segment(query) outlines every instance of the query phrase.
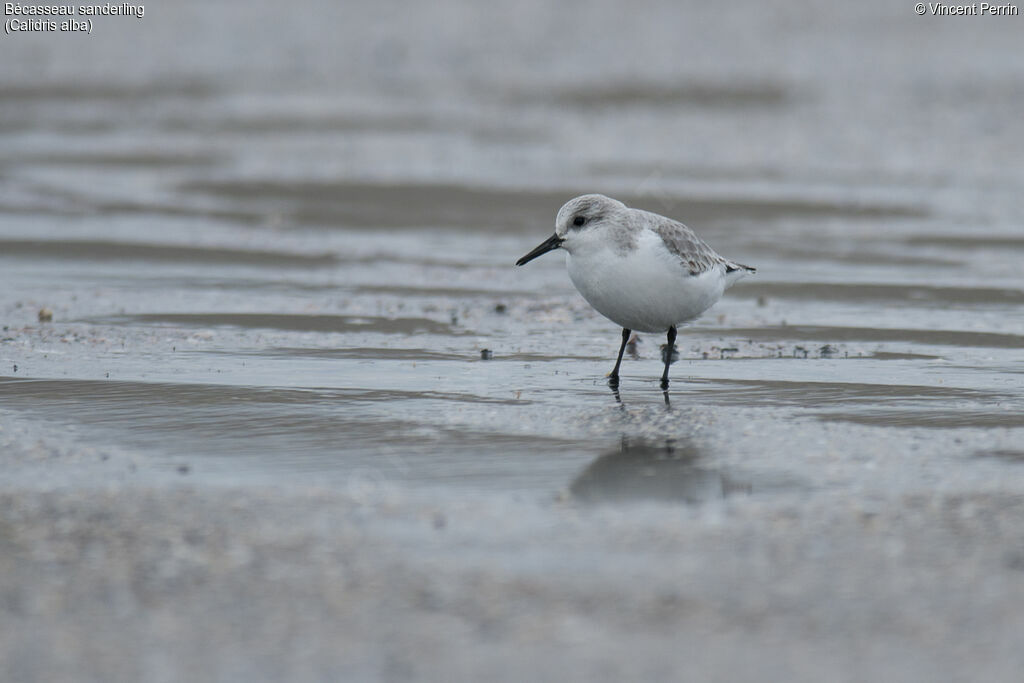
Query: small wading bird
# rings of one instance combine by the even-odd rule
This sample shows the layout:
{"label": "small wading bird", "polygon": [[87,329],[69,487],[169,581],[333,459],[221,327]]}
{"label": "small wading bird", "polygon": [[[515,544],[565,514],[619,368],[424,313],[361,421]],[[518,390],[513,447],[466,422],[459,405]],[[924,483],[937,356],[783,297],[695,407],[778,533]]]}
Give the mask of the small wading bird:
{"label": "small wading bird", "polygon": [[615,366],[608,377],[612,388],[617,387],[623,353],[632,331],[668,333],[663,352],[664,372],[661,379],[662,390],[669,386],[669,367],[672,362],[678,325],[694,320],[718,301],[726,289],[755,268],[733,262],[719,255],[684,224],[651,212],[630,208],[621,202],[599,194],[590,194],[574,198],[561,207],[557,215],[554,234],[516,262],[519,267],[550,251],[561,248],[566,251],[566,264],[571,281],[587,302],[600,313],[623,328],[622,341]]}

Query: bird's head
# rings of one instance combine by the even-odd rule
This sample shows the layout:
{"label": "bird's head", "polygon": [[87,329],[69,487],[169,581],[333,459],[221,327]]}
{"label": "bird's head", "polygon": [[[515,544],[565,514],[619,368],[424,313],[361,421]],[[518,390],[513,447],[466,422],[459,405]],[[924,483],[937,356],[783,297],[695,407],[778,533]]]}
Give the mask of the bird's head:
{"label": "bird's head", "polygon": [[516,262],[517,267],[523,265],[543,254],[558,248],[563,248],[572,253],[576,245],[588,239],[614,215],[627,208],[623,203],[600,194],[589,194],[577,197],[564,204],[558,212],[555,223],[555,233],[549,238]]}

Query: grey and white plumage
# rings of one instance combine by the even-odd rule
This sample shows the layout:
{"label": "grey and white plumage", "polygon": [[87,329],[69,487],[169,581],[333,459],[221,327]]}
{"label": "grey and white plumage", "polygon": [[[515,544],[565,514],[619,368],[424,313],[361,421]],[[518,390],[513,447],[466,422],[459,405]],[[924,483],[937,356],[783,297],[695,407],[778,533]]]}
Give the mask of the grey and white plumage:
{"label": "grey and white plumage", "polygon": [[[628,331],[669,332],[670,347],[674,341],[676,326],[693,320],[717,302],[728,287],[756,269],[728,260],[717,253],[684,224],[657,214],[628,207],[623,203],[600,194],[588,194],[570,200],[557,213],[554,235],[518,261],[520,266],[550,250],[564,248],[569,276],[583,297],[600,313]],[[611,377],[617,380],[618,363]],[[667,361],[663,384],[667,385]]]}

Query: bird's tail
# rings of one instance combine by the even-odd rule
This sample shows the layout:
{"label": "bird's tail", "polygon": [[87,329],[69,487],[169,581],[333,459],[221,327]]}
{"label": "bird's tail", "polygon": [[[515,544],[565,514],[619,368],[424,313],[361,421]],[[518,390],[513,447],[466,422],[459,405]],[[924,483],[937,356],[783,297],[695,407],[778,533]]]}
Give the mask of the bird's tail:
{"label": "bird's tail", "polygon": [[725,261],[726,268],[726,272],[729,273],[739,270],[745,271],[747,273],[751,274],[756,273],[756,268],[749,266],[733,262]]}
{"label": "bird's tail", "polygon": [[756,273],[756,268],[738,263],[725,261],[726,275],[726,286],[727,288],[747,275]]}

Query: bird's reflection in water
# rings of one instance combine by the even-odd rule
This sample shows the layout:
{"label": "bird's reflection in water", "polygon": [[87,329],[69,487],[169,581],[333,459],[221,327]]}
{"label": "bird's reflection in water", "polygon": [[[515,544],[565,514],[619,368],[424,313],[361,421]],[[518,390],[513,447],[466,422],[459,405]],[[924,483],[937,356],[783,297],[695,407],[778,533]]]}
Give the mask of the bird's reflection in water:
{"label": "bird's reflection in water", "polygon": [[[618,380],[609,380],[608,385],[612,392],[615,400],[619,407],[625,410],[625,405],[621,397]],[[668,389],[663,389],[662,392],[665,405],[667,410],[671,410],[671,404]]]}
{"label": "bird's reflection in water", "polygon": [[696,504],[724,498],[731,495],[751,493],[752,484],[734,479],[718,471],[697,465],[702,459],[701,453],[691,441],[676,439],[648,440],[623,438],[619,447],[599,457],[575,478],[569,488],[575,498],[590,503],[654,500]]}

